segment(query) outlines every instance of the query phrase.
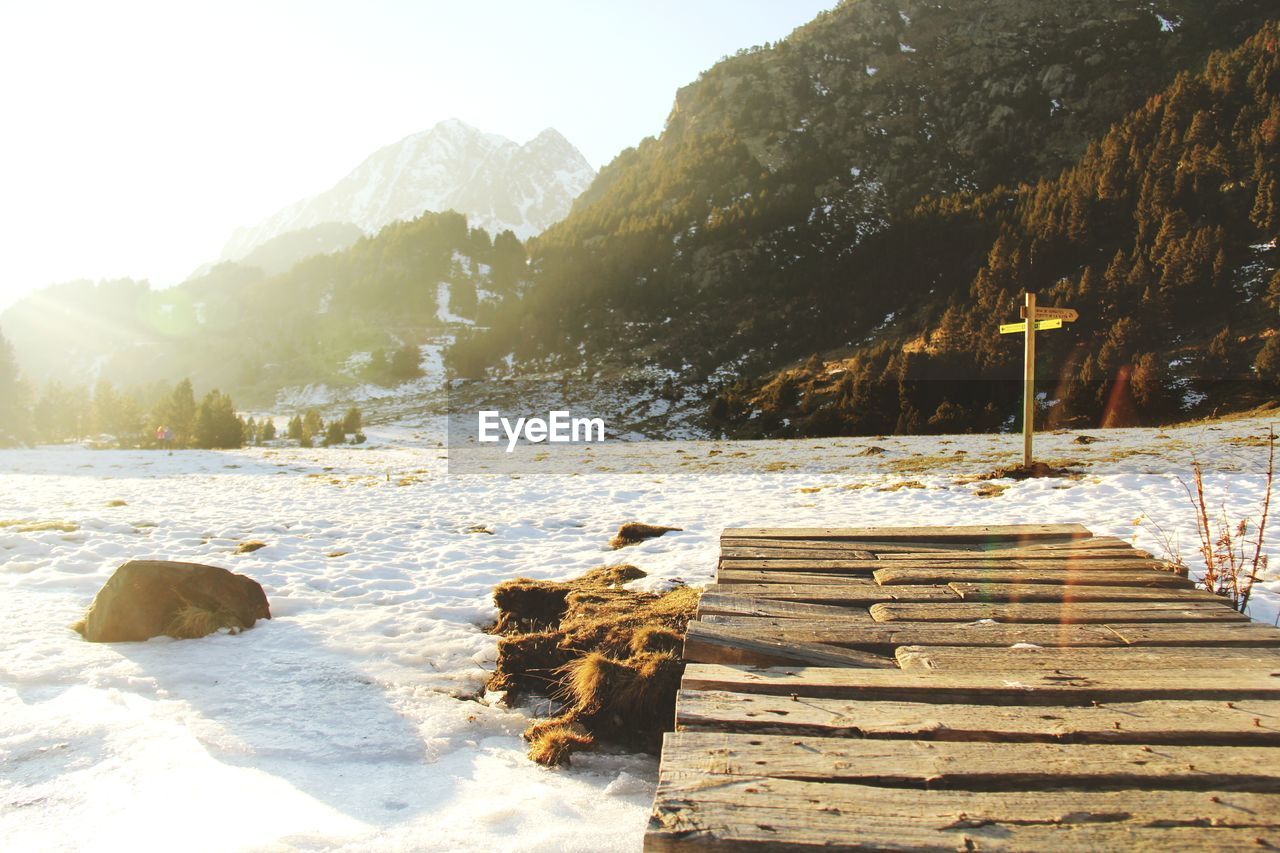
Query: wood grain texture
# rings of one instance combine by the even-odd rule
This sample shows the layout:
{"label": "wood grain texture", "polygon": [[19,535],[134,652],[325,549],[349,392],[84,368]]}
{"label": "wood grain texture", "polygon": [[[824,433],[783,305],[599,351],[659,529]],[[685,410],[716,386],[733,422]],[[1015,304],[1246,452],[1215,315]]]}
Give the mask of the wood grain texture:
{"label": "wood grain texture", "polygon": [[1145,569],[1130,570],[1094,569],[1087,570],[1043,568],[975,567],[959,568],[940,566],[894,566],[872,570],[871,576],[878,584],[887,585],[970,583],[991,583],[1077,585],[1157,586],[1192,589],[1194,584],[1179,574]]}
{"label": "wood grain texture", "polygon": [[765,620],[733,616],[717,619],[717,625],[704,621],[689,624],[690,634],[730,629],[788,641],[822,643],[882,653],[892,653],[900,646],[943,646],[1008,647],[1021,643],[1050,647],[1109,647],[1132,646],[1172,647],[1280,647],[1280,631],[1252,623],[1151,623],[1131,625],[1121,623],[1068,625],[989,623],[888,623],[858,624],[851,621],[832,624],[806,619]]}
{"label": "wood grain texture", "polygon": [[1280,699],[1280,679],[1268,670],[1241,671],[1163,670],[1154,673],[1110,670],[1028,671],[1011,674],[985,672],[955,673],[823,667],[756,667],[688,664],[681,684],[689,689],[853,699],[1001,705],[1089,705],[1093,702],[1132,702],[1163,699],[1198,699],[1232,701],[1248,699]]}
{"label": "wood grain texture", "polygon": [[1081,850],[1263,849],[1280,843],[1280,795],[1243,792],[1122,791],[1116,792],[974,792],[927,791],[816,783],[764,777],[663,773],[645,841],[646,851],[699,850]]}
{"label": "wood grain texture", "polygon": [[1067,671],[1074,669],[1096,670],[1100,669],[1137,670],[1243,668],[1280,670],[1280,649],[1213,647],[1182,647],[1162,648],[1140,647],[1096,648],[989,648],[922,646],[901,646],[894,655],[902,669],[956,672],[996,672],[1017,673],[1031,668]]}
{"label": "wood grain texture", "polygon": [[725,539],[835,540],[848,541],[885,541],[906,540],[925,543],[944,542],[970,542],[974,543],[1015,542],[1051,538],[1078,539],[1092,536],[1088,529],[1078,524],[1026,524],[1022,525],[988,525],[929,527],[809,528],[726,528],[721,535]]}
{"label": "wood grain texture", "polygon": [[977,791],[1075,789],[1094,791],[1140,787],[1146,790],[1229,790],[1280,793],[1280,749],[1245,746],[1163,746],[1146,750],[1134,745],[1085,744],[1008,743],[995,750],[989,744],[952,741],[897,741],[781,735],[683,731],[664,738],[663,771],[712,775],[755,775],[802,781],[853,783],[865,785]]}
{"label": "wood grain texture", "polygon": [[881,622],[967,622],[990,620],[1002,623],[1099,624],[1114,622],[1138,623],[1155,622],[1187,622],[1201,624],[1208,622],[1249,622],[1248,617],[1218,601],[1198,601],[1170,602],[1166,601],[1058,603],[972,603],[905,601],[873,604],[869,609],[874,620]]}
{"label": "wood grain texture", "polygon": [[902,701],[868,701],[683,689],[676,700],[679,730],[887,739],[936,740],[1005,743],[1015,742],[1280,746],[1280,700],[1235,700],[1230,703],[1214,700],[1159,700],[1034,708],[1030,713],[1026,707]]}
{"label": "wood grain texture", "polygon": [[853,619],[865,623],[874,622],[864,607],[849,607],[781,601],[714,592],[705,592],[700,596],[697,615],[701,617],[716,615],[729,615],[799,619],[812,618],[826,619],[837,618],[843,620]]}
{"label": "wood grain texture", "polygon": [[1083,584],[1017,584],[953,582],[946,584],[965,602],[1029,603],[1125,601],[1196,601],[1221,603],[1221,599],[1206,590],[1186,588],[1181,586],[1130,586]]}

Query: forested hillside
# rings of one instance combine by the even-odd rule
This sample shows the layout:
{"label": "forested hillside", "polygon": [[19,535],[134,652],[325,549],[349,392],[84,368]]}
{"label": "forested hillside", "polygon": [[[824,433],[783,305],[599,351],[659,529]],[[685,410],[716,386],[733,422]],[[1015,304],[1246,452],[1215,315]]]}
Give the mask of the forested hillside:
{"label": "forested hillside", "polygon": [[[1041,304],[1076,307],[1082,318],[1066,329],[1039,335],[1039,374],[1051,421],[1114,424],[1168,420],[1192,410],[1227,410],[1274,398],[1280,378],[1280,278],[1275,240],[1280,234],[1280,26],[1271,23],[1235,52],[1214,54],[1200,74],[1184,74],[1090,147],[1079,163],[1054,179],[978,195],[964,194],[924,203],[890,233],[894,244],[877,255],[902,271],[900,295],[920,307],[895,327],[899,334],[780,372],[761,386],[747,382],[719,396],[715,415],[750,430],[808,433],[951,431],[997,427],[1014,410],[1021,391],[1021,338],[1001,338],[997,322],[1016,319],[1024,290],[1037,291]],[[921,267],[912,260],[921,244],[929,246],[929,267]]]}
{"label": "forested hillside", "polygon": [[[0,314],[0,329],[12,341],[24,374],[37,383],[50,378],[91,383],[100,377],[127,387],[189,377],[198,384],[235,390],[238,399],[260,404],[269,402],[278,388],[292,384],[402,381],[417,374],[417,347],[456,324],[485,320],[499,298],[514,292],[525,271],[525,249],[509,231],[492,238],[483,230],[470,228],[464,215],[448,212],[392,224],[373,237],[361,238],[344,251],[307,258],[275,276],[245,264],[225,263],[175,288],[156,290],[136,281],[78,282],[45,288]],[[392,357],[398,348],[413,352],[411,365]]]}
{"label": "forested hillside", "polygon": [[[456,363],[474,374],[513,350],[528,366],[561,368],[656,365],[670,370],[675,384],[698,394],[728,376],[753,380],[810,354],[865,354],[877,368],[932,327],[983,265],[1004,221],[1028,191],[999,189],[1049,179],[1096,153],[1090,146],[1186,69],[1201,70],[1212,50],[1236,48],[1273,12],[1270,2],[1185,0],[1060,3],[1037,0],[919,2],[853,0],[816,19],[786,40],[726,59],[679,93],[664,134],[624,153],[606,167],[566,220],[531,242],[533,285],[523,298],[507,302],[490,332],[457,346]],[[926,428],[940,403],[924,400],[902,420],[896,385],[885,416],[809,424],[815,430]],[[996,319],[993,300],[982,296],[980,310],[957,308],[948,316],[947,331],[985,338]],[[1119,238],[1108,219],[1070,245],[1108,254],[1096,273],[1105,274]],[[714,407],[729,421],[759,408],[747,383]],[[983,288],[1026,286],[1022,268],[1006,275],[997,260]],[[1007,362],[990,340],[980,365],[993,371]],[[1140,177],[1126,172],[1108,179],[1140,195]],[[928,364],[942,357],[944,346],[915,342]],[[1104,195],[1088,216],[1122,216]],[[754,422],[748,430],[784,431],[783,414],[770,426]],[[1197,108],[1219,113],[1212,87]],[[999,400],[980,425],[1006,417]],[[1228,215],[1220,204],[1195,215]],[[979,426],[964,416],[950,426]],[[884,352],[874,357],[869,348],[882,340]]]}

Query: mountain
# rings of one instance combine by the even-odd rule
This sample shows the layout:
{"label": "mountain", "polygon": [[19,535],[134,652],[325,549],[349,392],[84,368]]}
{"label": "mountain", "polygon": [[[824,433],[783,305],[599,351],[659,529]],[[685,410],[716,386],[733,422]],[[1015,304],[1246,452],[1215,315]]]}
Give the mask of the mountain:
{"label": "mountain", "polygon": [[[497,317],[492,331],[461,342],[456,361],[476,369],[505,358],[513,341],[537,342],[529,364],[570,370],[660,368],[687,394],[702,395],[738,379],[757,380],[810,354],[917,331],[921,318],[967,287],[990,246],[989,223],[965,216],[946,222],[946,201],[1054,177],[1079,162],[1093,143],[1187,69],[1201,69],[1213,50],[1236,48],[1275,12],[1266,0],[962,0],[849,0],[775,44],[738,52],[680,90],[664,130],[608,163],[567,217],[530,242],[532,286]],[[921,204],[934,204],[936,217],[914,216]]]}
{"label": "mountain", "polygon": [[285,234],[329,223],[350,223],[371,234],[394,221],[412,220],[425,212],[453,210],[466,214],[473,225],[495,233],[511,229],[521,240],[538,233],[567,214],[575,198],[590,184],[596,173],[578,150],[554,129],[548,128],[523,146],[496,134],[486,134],[458,120],[447,120],[374,153],[326,192],[290,205],[258,225],[237,230],[223,249],[223,260],[238,261],[269,240]]}
{"label": "mountain", "polygon": [[1235,51],[1214,53],[1196,73],[1183,73],[1095,141],[1069,170],[1031,184],[927,200],[888,229],[884,240],[855,252],[858,262],[890,270],[901,310],[857,344],[813,353],[806,361],[758,377],[744,378],[717,396],[712,412],[728,431],[743,434],[846,434],[968,431],[1011,426],[1022,396],[1022,340],[1000,336],[997,324],[1017,319],[1024,291],[1034,291],[1041,305],[1077,308],[1080,317],[1066,328],[1036,335],[1041,425],[1130,425],[1275,403],[1280,394],[1280,22],[1270,22]]}

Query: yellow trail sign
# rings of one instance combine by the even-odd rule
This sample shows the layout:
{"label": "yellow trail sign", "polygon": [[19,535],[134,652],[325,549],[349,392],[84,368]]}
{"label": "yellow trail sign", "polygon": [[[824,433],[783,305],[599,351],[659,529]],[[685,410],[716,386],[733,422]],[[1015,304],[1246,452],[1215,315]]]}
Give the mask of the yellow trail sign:
{"label": "yellow trail sign", "polygon": [[[1064,320],[1056,318],[1054,319],[1039,320],[1035,322],[1034,327],[1036,331],[1061,328]],[[1022,333],[1026,331],[1027,325],[1025,321],[1017,323],[1001,324],[998,331],[1002,334]]]}
{"label": "yellow trail sign", "polygon": [[[1035,316],[1037,320],[1046,319],[1060,319],[1068,323],[1073,322],[1078,319],[1078,313],[1075,309],[1054,307],[1048,307],[1036,306],[1035,311]],[[1025,306],[1020,311],[1020,316],[1025,319],[1027,315],[1027,310]]]}

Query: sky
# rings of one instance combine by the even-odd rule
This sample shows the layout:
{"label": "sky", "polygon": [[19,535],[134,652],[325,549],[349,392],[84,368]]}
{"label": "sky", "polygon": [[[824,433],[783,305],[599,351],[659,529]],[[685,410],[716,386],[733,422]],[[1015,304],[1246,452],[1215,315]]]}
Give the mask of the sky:
{"label": "sky", "polygon": [[133,277],[168,286],[217,256],[234,227],[256,223],[293,201],[325,190],[375,150],[451,117],[523,143],[547,126],[559,129],[597,168],[646,136],[659,134],[677,90],[728,53],[785,36],[836,0],[471,0],[467,2],[287,2],[220,0],[61,3],[0,1],[0,246],[0,309],[27,291],[59,280]]}

